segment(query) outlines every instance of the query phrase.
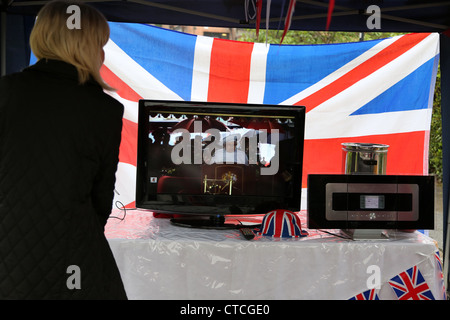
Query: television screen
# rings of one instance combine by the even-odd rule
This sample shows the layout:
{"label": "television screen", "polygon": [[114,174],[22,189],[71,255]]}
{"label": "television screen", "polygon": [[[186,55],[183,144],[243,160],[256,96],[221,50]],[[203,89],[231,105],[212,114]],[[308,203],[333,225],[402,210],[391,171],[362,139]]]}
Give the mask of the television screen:
{"label": "television screen", "polygon": [[264,214],[274,209],[300,210],[305,108],[265,105],[197,102],[141,100],[139,104],[136,206],[157,213],[219,217],[222,224],[226,215],[243,215]]}

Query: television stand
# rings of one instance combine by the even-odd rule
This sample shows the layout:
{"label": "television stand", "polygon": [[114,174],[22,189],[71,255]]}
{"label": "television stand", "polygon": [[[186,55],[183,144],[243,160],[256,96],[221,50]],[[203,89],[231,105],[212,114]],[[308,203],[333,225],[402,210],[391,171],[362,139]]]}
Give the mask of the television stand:
{"label": "television stand", "polygon": [[239,223],[240,222],[232,223],[225,223],[225,215],[215,214],[217,215],[203,216],[198,216],[186,218],[173,218],[169,221],[174,225],[182,227],[194,228],[209,229],[217,229],[221,230],[228,229],[238,229],[246,226]]}
{"label": "television stand", "polygon": [[343,232],[352,238],[352,240],[390,240],[389,235],[387,231],[386,230],[378,229],[344,229]]}

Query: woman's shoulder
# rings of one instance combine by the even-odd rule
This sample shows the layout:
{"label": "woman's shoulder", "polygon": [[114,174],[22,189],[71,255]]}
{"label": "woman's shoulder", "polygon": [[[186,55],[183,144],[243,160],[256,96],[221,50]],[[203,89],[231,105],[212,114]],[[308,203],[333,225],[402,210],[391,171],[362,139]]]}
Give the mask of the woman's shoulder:
{"label": "woman's shoulder", "polygon": [[119,101],[103,90],[100,86],[95,85],[85,86],[87,97],[89,104],[92,104],[92,108],[103,114],[107,114],[113,117],[122,117],[124,112],[124,105]]}
{"label": "woman's shoulder", "polygon": [[123,104],[119,101],[113,97],[109,94],[105,92],[102,88],[97,88],[99,89],[98,93],[100,97],[108,107],[113,108],[118,111],[122,111],[123,113],[124,108]]}
{"label": "woman's shoulder", "polygon": [[23,84],[27,82],[24,78],[22,72],[15,72],[17,73],[13,73],[0,77],[0,96],[2,99],[8,99],[10,96],[18,93],[23,94],[21,87],[23,86]]}
{"label": "woman's shoulder", "polygon": [[9,74],[0,77],[0,86],[4,87],[8,87],[12,86],[12,83],[18,80],[23,76],[23,72],[17,72]]}

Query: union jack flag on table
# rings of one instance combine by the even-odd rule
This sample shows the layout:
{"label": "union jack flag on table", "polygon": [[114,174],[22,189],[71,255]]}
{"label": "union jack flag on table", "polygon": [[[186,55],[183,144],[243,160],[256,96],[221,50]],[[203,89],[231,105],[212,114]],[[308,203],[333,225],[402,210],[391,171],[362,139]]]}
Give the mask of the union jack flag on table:
{"label": "union jack flag on table", "polygon": [[390,279],[389,283],[392,288],[397,296],[399,300],[435,300],[435,299],[429,287],[420,271],[417,266],[411,268]]}
{"label": "union jack flag on table", "polygon": [[375,289],[370,289],[356,295],[349,299],[350,300],[379,300],[379,297],[376,291],[378,291]]}
{"label": "union jack flag on table", "polygon": [[116,188],[119,194],[115,197],[128,207],[134,206],[135,168],[136,164],[137,102],[141,98],[152,99],[247,103],[256,104],[305,105],[307,110],[306,119],[303,176],[302,188],[306,188],[307,174],[312,173],[342,173],[342,155],[341,142],[363,142],[389,144],[387,174],[428,174],[428,145],[434,87],[439,55],[439,35],[434,33],[409,34],[381,40],[352,43],[321,45],[274,45],[234,41],[186,34],[141,24],[110,23],[111,39],[105,47],[106,59],[101,73],[109,84],[118,89],[113,95],[125,105],[124,124]]}
{"label": "union jack flag on table", "polygon": [[439,278],[438,281],[440,282],[441,286],[441,291],[443,300],[447,300],[447,296],[445,284],[445,280],[444,276],[443,271],[442,259],[441,259],[439,250],[436,250],[434,254],[435,260],[437,265]]}

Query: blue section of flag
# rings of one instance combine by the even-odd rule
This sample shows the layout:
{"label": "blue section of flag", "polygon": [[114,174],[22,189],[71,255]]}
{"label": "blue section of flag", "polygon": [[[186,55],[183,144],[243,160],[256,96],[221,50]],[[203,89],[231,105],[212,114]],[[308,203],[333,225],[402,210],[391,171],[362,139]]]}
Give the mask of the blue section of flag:
{"label": "blue section of flag", "polygon": [[320,45],[271,45],[267,57],[265,94],[264,99],[264,104],[278,104],[314,84],[340,68],[377,44],[383,40],[375,40],[366,42]]}
{"label": "blue section of flag", "polygon": [[190,100],[191,92],[194,56],[195,50],[196,36],[156,27],[143,24],[138,24],[116,23],[110,22],[110,38],[142,67],[155,77],[166,86],[185,100]]}
{"label": "blue section of flag", "polygon": [[[359,109],[350,115],[374,114],[378,113],[425,109],[429,107],[430,89],[434,64],[436,59],[434,58],[428,61],[414,71],[409,75]],[[422,84],[419,86],[416,84]]]}

